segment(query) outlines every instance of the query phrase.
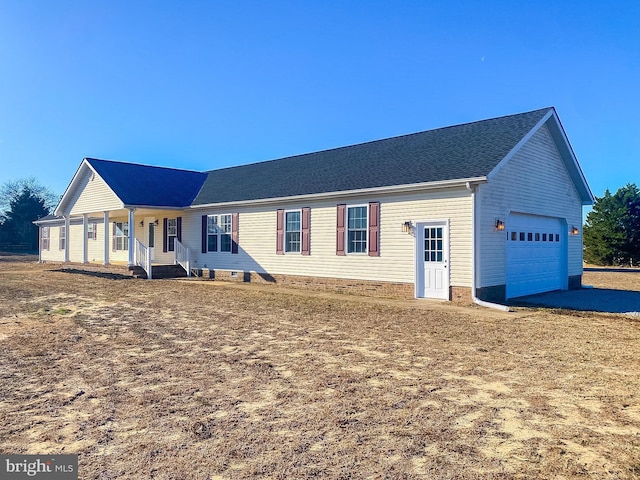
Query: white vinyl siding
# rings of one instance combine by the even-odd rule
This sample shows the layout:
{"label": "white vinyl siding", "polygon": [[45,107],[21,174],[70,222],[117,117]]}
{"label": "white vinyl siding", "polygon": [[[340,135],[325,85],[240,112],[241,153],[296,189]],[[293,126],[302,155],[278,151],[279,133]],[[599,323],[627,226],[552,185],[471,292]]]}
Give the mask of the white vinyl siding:
{"label": "white vinyl siding", "polygon": [[[348,206],[366,204],[370,201],[380,201],[380,256],[356,255],[336,256],[336,205],[345,201],[340,199],[305,202],[311,209],[310,231],[311,256],[276,255],[276,217],[273,206],[236,208],[239,213],[239,254],[221,257],[211,253],[201,254],[201,215],[206,214],[205,210],[194,209],[183,215],[183,243],[190,247],[195,266],[235,271],[371,280],[394,282],[413,283],[415,272],[415,250],[414,237],[402,231],[402,225],[406,220],[419,221],[450,219],[450,273],[452,286],[471,287],[471,201],[470,192],[464,188],[449,189],[402,195],[385,196],[379,195],[350,199]],[[277,207],[285,209],[296,206],[283,203]]]}
{"label": "white vinyl siding", "polygon": [[64,250],[59,250],[60,226],[64,226],[62,225],[51,224],[48,226],[49,230],[49,243],[50,247],[49,250],[41,250],[41,260],[44,261],[56,262],[60,262],[64,261]]}
{"label": "white vinyl siding", "polygon": [[[582,209],[581,200],[559,154],[548,128],[544,124],[496,174],[488,183],[479,185],[477,203],[478,212],[477,227],[480,235],[478,249],[481,253],[478,258],[477,287],[484,287],[506,284],[506,238],[508,227],[503,231],[496,231],[495,226],[496,219],[506,220],[510,213],[519,213],[554,217],[565,221],[568,229],[575,225],[582,226]],[[568,235],[568,276],[582,275],[582,228],[579,235]]]}
{"label": "white vinyl siding", "polygon": [[123,208],[123,205],[119,198],[115,195],[100,176],[96,174],[87,166],[81,166],[81,182],[76,191],[76,195],[69,200],[71,205],[70,215],[76,215],[86,213],[90,213],[101,212],[107,210],[117,210]]}

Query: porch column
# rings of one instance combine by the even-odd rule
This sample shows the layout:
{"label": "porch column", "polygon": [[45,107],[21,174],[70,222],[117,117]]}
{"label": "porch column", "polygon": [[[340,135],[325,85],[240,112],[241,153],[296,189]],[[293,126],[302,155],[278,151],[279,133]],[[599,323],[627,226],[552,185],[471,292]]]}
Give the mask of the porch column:
{"label": "porch column", "polygon": [[109,265],[109,245],[110,241],[109,228],[109,212],[104,210],[104,246],[103,265]]}
{"label": "porch column", "polygon": [[65,263],[69,262],[69,254],[70,232],[70,219],[69,215],[64,217],[65,225],[65,240],[64,257],[64,261]]}
{"label": "porch column", "polygon": [[84,212],[83,217],[83,252],[82,263],[88,263],[88,244],[87,240],[88,232],[88,214]]}
{"label": "porch column", "polygon": [[133,267],[134,263],[134,248],[135,230],[134,213],[134,209],[129,209],[129,214],[128,223],[129,227],[128,238],[128,265]]}

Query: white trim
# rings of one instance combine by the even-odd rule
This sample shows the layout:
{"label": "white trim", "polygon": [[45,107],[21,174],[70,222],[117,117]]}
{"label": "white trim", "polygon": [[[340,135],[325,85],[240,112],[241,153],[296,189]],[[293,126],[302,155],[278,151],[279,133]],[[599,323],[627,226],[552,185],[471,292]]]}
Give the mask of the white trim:
{"label": "white trim", "polygon": [[109,217],[109,211],[103,211],[104,235],[104,248],[103,265],[109,265],[109,248],[111,239],[111,235],[109,235],[109,224],[110,226]]}
{"label": "white trim", "polygon": [[88,241],[87,237],[88,231],[88,214],[84,213],[82,217],[83,219],[83,244],[82,259],[82,263],[88,263]]}
{"label": "white trim", "polygon": [[[233,213],[217,213],[215,214],[207,214],[207,253],[227,254],[231,254],[233,251]],[[231,232],[222,232],[220,229],[220,216],[230,216]],[[210,217],[218,217],[217,225],[218,231],[216,234],[211,234],[208,229]],[[223,235],[228,235],[230,238],[230,249],[227,251],[221,251],[221,239]],[[216,250],[209,250],[209,246],[208,237],[216,235],[217,239]]]}
{"label": "white trim", "polygon": [[135,234],[135,226],[134,209],[129,209],[128,220],[128,265],[133,267],[134,263],[134,252],[135,244],[134,246]]}
{"label": "white trim", "polygon": [[477,190],[480,186],[468,184],[467,189],[471,192],[472,202],[472,285],[472,289],[471,293],[472,297],[472,301],[476,304],[487,308],[491,308],[507,312],[511,311],[508,306],[488,302],[481,300],[476,296],[477,290],[477,284],[480,280],[478,268],[478,247],[479,243],[478,239],[479,233],[477,227],[478,223],[477,219],[479,214],[479,209],[476,204],[477,200]]}
{"label": "white trim", "polygon": [[64,217],[65,223],[65,235],[64,256],[64,261],[65,263],[69,262],[69,250],[70,228],[70,219],[69,215]]}
{"label": "white trim", "polygon": [[[411,222],[415,224],[414,250],[415,266],[414,277],[414,297],[418,298],[450,300],[451,277],[450,266],[450,220],[446,218],[442,219],[416,220]],[[446,287],[444,290],[447,297],[426,297],[423,295],[424,287],[424,266],[423,253],[424,229],[428,226],[443,227],[443,263],[445,263],[444,269],[446,270]]]}
{"label": "white trim", "polygon": [[473,178],[418,183],[414,184],[398,185],[351,190],[338,191],[270,198],[264,198],[252,200],[245,200],[193,205],[186,207],[191,209],[218,208],[222,207],[229,208],[237,206],[249,206],[258,205],[281,204],[284,202],[302,202],[307,200],[336,198],[341,199],[348,197],[378,194],[411,193],[411,192],[435,189],[463,187],[470,183],[474,184],[487,183],[487,177],[471,177]]}
{"label": "white trim", "polygon": [[[569,155],[573,163],[573,165],[578,174],[589,197],[589,201],[585,202],[583,198],[582,205],[591,205],[595,202],[595,198],[577,159],[577,158],[562,124],[554,108],[553,117],[555,121],[555,124],[562,138]],[[553,138],[554,137],[554,133],[550,128],[550,132]],[[562,158],[565,157],[559,152]],[[573,180],[573,177],[570,172],[570,176]]]}
{"label": "white trim", "polygon": [[[296,209],[284,209],[283,214],[283,241],[282,250],[284,255],[301,255],[302,251],[302,208]],[[299,227],[298,231],[299,235],[299,251],[287,251],[287,213],[295,213],[299,213]]]}
{"label": "white trim", "polygon": [[[345,204],[345,223],[344,227],[345,243],[345,255],[350,256],[352,255],[357,256],[368,256],[369,250],[369,215],[370,215],[368,203],[360,203],[356,204]],[[366,213],[366,224],[364,230],[366,235],[365,248],[363,252],[349,252],[349,209],[353,208],[364,208]]]}
{"label": "white trim", "polygon": [[[533,137],[542,126],[552,119],[557,130],[565,147],[574,170],[578,174],[578,178],[581,182],[584,189],[587,194],[587,198],[580,194],[580,190],[575,184],[576,180],[570,171],[566,156],[560,150],[558,152],[564,163],[577,191],[582,201],[582,205],[590,205],[594,203],[595,199],[577,159],[564,129],[554,108],[551,108],[544,116],[516,145],[492,170],[485,179],[490,182],[504,165],[519,151],[521,147]],[[549,130],[556,144],[556,149],[558,149],[558,140],[551,128]]]}
{"label": "white trim", "polygon": [[553,113],[553,109],[550,109],[538,123],[522,138],[502,160],[497,164],[487,176],[487,180],[490,181],[498,172],[520,149],[523,145],[531,139],[531,138],[552,115]]}
{"label": "white trim", "polygon": [[[71,191],[77,188],[81,177],[80,172],[84,171],[82,167],[89,168],[93,175],[97,176],[107,187],[112,194],[121,202],[122,201],[109,185],[96,171],[90,164],[86,157],[84,158],[73,177],[67,188],[63,194],[54,212],[54,215],[60,215],[69,214],[71,209],[60,211],[65,202],[69,200],[67,197],[69,196]],[[124,203],[122,203],[122,208],[124,208]]]}

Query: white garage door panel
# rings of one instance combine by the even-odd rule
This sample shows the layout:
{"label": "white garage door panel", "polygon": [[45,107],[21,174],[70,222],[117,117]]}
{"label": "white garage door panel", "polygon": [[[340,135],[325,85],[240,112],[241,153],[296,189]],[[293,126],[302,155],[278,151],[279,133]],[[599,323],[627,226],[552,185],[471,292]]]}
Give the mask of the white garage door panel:
{"label": "white garage door panel", "polygon": [[563,288],[564,283],[562,275],[563,270],[563,245],[562,224],[559,219],[529,215],[511,214],[506,221],[507,241],[507,298],[544,292]]}

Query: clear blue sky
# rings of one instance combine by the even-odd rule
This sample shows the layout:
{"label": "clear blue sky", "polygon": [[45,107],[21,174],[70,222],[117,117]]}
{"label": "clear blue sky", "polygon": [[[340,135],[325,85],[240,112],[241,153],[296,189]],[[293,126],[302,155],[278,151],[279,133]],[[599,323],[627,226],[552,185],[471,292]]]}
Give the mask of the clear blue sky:
{"label": "clear blue sky", "polygon": [[402,1],[112,1],[0,0],[0,183],[32,175],[61,195],[84,156],[201,170],[266,160],[551,106],[555,106],[595,196],[640,179],[640,3],[636,1]]}

